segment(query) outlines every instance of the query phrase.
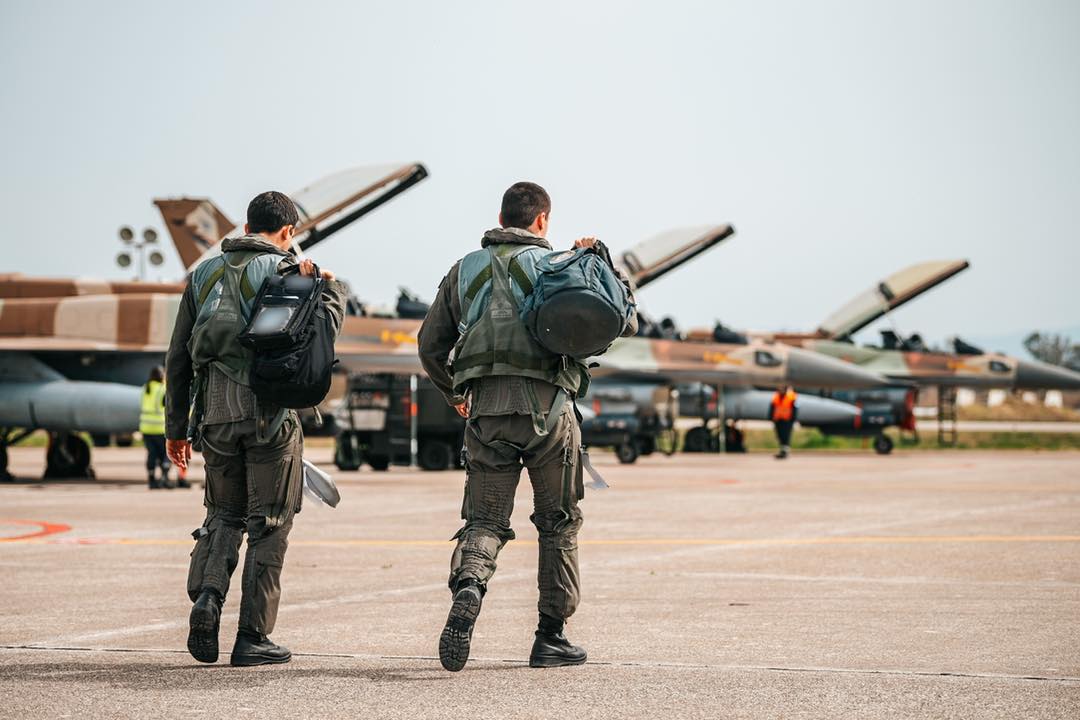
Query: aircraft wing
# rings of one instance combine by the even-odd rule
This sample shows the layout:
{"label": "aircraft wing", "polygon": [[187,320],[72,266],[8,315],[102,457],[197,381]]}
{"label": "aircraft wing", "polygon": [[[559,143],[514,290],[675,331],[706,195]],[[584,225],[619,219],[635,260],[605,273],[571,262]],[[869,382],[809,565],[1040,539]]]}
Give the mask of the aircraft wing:
{"label": "aircraft wing", "polygon": [[83,278],[63,278],[31,277],[16,273],[0,275],[0,299],[55,298],[81,296],[126,294],[183,293],[184,283],[168,283],[137,281],[112,281]]}
{"label": "aircraft wing", "polygon": [[622,263],[635,287],[640,288],[654,281],[734,234],[734,229],[730,224],[674,229],[642,241],[622,255]]}
{"label": "aircraft wing", "polygon": [[592,372],[593,376],[621,379],[665,381],[671,383],[694,382],[732,386],[759,386],[774,387],[785,384],[811,388],[858,388],[882,386],[888,382],[881,375],[833,358],[786,345],[758,342],[743,344],[665,340],[632,337],[618,339],[604,355],[593,359],[598,365]]}
{"label": "aircraft wing", "polygon": [[344,320],[341,332],[335,344],[335,351],[341,363],[350,373],[383,373],[424,374],[419,358],[417,337],[421,322],[417,320],[361,317],[347,316]]}
{"label": "aircraft wing", "polygon": [[969,262],[965,260],[947,260],[921,263],[910,266],[891,275],[869,289],[861,293],[827,318],[819,327],[818,333],[821,337],[840,338],[852,335],[892,310],[897,308],[969,267]]}
{"label": "aircraft wing", "polygon": [[180,292],[152,293],[105,294],[68,297],[0,299],[0,350],[35,352],[45,351],[92,352],[119,350],[146,352],[163,352],[167,349],[181,296]]}

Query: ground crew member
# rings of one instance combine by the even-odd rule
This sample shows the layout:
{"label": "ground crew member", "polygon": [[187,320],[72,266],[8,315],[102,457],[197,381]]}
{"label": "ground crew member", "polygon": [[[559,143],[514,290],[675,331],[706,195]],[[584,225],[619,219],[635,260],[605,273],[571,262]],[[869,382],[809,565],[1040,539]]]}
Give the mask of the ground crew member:
{"label": "ground crew member", "polygon": [[[164,382],[165,374],[163,366],[156,366],[151,369],[148,382],[144,385],[141,399],[140,422],[139,429],[147,454],[146,466],[148,475],[148,489],[169,488],[168,474],[171,466],[165,447],[165,389]],[[184,477],[179,477],[176,487],[187,488],[191,486]],[[156,477],[159,467],[161,472],[160,478]]]}
{"label": "ground crew member", "polygon": [[[465,435],[467,475],[462,514],[465,524],[455,537],[449,581],[453,602],[439,645],[440,661],[446,670],[459,671],[467,661],[473,627],[501,548],[516,535],[509,526],[515,493],[523,464],[528,470],[533,489],[534,513],[531,518],[539,533],[539,623],[530,657],[533,668],[584,664],[587,652],[569,642],[563,633],[564,623],[574,612],[579,602],[577,535],[583,519],[577,503],[583,494],[579,425],[567,396],[575,396],[588,372],[583,365],[548,352],[533,339],[517,316],[521,293],[521,279],[551,247],[546,238],[551,202],[546,190],[535,184],[522,181],[509,188],[503,196],[498,228],[486,232],[478,249],[455,264],[445,278],[418,335],[420,358],[430,378],[461,416],[468,418]],[[484,295],[488,287],[487,312],[501,319],[499,325],[479,323],[462,336],[462,303]],[[574,247],[594,246],[596,238],[581,238]],[[637,332],[636,315],[625,335]]]}
{"label": "ground crew member", "polygon": [[[292,201],[282,193],[268,192],[256,196],[248,206],[244,237],[223,240],[221,256],[206,260],[194,270],[182,297],[167,358],[166,430],[168,455],[179,468],[186,469],[193,448],[203,452],[206,478],[204,503],[207,512],[203,525],[192,534],[196,538],[186,588],[193,603],[187,649],[200,662],[216,662],[220,617],[245,530],[249,536],[242,575],[238,631],[231,658],[233,666],[288,662],[291,652],[268,638],[274,627],[280,596],[280,577],[293,517],[301,505],[303,435],[296,412],[260,404],[248,384],[252,354],[237,343],[237,335],[249,319],[253,297],[266,278],[298,263],[290,251],[299,215]],[[322,299],[339,332],[346,300],[346,288],[324,269],[320,272],[327,281]],[[314,274],[310,259],[299,263],[303,275]]]}
{"label": "ground crew member", "polygon": [[774,395],[770,404],[770,420],[774,423],[774,428],[780,448],[775,457],[779,459],[785,459],[790,453],[790,440],[794,424],[797,418],[796,392],[789,386],[782,386]]}

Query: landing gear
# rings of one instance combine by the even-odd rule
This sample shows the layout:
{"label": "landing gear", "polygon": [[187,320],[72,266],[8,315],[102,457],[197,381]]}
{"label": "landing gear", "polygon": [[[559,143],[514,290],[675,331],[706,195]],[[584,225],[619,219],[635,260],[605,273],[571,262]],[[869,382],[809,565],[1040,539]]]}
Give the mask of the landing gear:
{"label": "landing gear", "polygon": [[880,434],[875,437],[873,444],[874,449],[877,454],[886,455],[892,452],[894,445],[893,440],[888,436],[884,434]]}
{"label": "landing gear", "polygon": [[698,453],[706,452],[709,448],[710,444],[710,434],[707,427],[699,426],[689,429],[686,433],[684,440],[683,447],[683,452]]}
{"label": "landing gear", "polygon": [[688,430],[684,438],[682,451],[688,453],[719,452],[719,437],[707,427],[703,426],[698,426]]}
{"label": "landing gear", "polygon": [[10,482],[15,479],[8,473],[8,454],[6,444],[0,445],[0,482]]}
{"label": "landing gear", "polygon": [[335,445],[335,456],[334,461],[337,468],[342,471],[355,471],[360,468],[362,461],[362,457],[361,450],[357,441],[356,436],[352,433],[344,432],[336,438]]}
{"label": "landing gear", "polygon": [[639,455],[639,449],[636,442],[632,439],[616,446],[615,451],[618,461],[623,464],[631,464],[635,462]]}
{"label": "landing gear", "polygon": [[419,466],[425,471],[442,471],[450,468],[453,463],[453,450],[449,443],[441,440],[422,441],[419,448],[418,459]]}
{"label": "landing gear", "polygon": [[93,447],[99,448],[108,447],[111,443],[111,436],[106,433],[95,433],[90,435]]}
{"label": "landing gear", "polygon": [[365,458],[373,470],[381,472],[383,471],[387,471],[390,465],[390,460],[389,456],[380,456],[368,456]]}
{"label": "landing gear", "polygon": [[50,433],[49,444],[46,455],[46,462],[45,479],[71,478],[94,478],[94,473],[90,466],[91,451],[88,443],[81,437],[71,433]]}

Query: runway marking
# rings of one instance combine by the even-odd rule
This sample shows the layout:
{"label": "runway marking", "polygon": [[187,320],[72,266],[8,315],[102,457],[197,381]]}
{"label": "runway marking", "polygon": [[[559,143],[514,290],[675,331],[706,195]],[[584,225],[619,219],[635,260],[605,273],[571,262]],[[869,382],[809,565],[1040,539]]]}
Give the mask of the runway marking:
{"label": "runway marking", "polygon": [[[905,544],[961,543],[965,544],[988,543],[1067,543],[1080,542],[1080,535],[970,535],[898,536],[842,536],[755,538],[603,538],[579,540],[579,545],[612,546],[758,546],[825,545]],[[37,534],[2,540],[14,544],[58,545],[145,546],[190,546],[192,541],[184,539],[98,538],[69,538],[46,540],[38,538]],[[341,539],[337,540],[290,540],[290,546],[333,547],[424,547],[449,545],[453,540],[423,539]],[[535,539],[524,539],[518,543],[535,543]]]}
{"label": "runway marking", "polygon": [[[995,673],[942,670],[923,670],[892,668],[857,668],[812,666],[804,667],[794,666],[688,663],[658,660],[593,660],[586,661],[587,666],[645,668],[662,668],[678,670],[693,670],[835,674],[904,676],[911,677],[951,677],[990,680],[1004,680],[1079,683],[1080,676]],[[76,646],[48,647],[28,645],[0,645],[0,650],[13,651],[104,653],[188,655],[186,650],[170,648],[96,648]],[[437,661],[438,657],[422,655],[400,655],[365,653],[293,652],[294,657],[303,658],[372,661]],[[482,663],[526,665],[528,660],[521,658],[470,657],[470,664]],[[192,664],[191,668],[196,669],[203,666]],[[246,674],[246,669],[234,670]]]}
{"label": "runway marking", "polygon": [[16,519],[0,519],[0,525],[24,525],[37,526],[40,530],[30,533],[12,537],[0,537],[0,542],[21,542],[54,534],[66,532],[72,529],[70,525],[59,523],[51,523],[43,521]]}

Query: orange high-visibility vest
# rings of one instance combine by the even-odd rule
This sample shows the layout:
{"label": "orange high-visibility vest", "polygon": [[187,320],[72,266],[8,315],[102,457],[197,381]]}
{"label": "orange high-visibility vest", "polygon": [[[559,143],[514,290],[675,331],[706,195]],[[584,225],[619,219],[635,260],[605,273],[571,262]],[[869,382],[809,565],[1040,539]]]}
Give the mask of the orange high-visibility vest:
{"label": "orange high-visibility vest", "polygon": [[790,390],[782,396],[778,390],[771,401],[772,413],[772,418],[773,422],[790,421],[793,419],[796,396],[794,391]]}

